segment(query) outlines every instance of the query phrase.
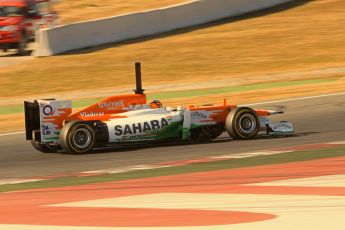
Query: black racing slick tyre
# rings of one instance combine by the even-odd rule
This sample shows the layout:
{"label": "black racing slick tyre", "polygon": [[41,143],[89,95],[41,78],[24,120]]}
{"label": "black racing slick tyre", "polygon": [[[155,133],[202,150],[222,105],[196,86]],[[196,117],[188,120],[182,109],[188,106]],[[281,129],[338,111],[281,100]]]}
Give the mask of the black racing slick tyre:
{"label": "black racing slick tyre", "polygon": [[94,131],[88,124],[77,122],[70,122],[65,125],[61,131],[60,136],[60,144],[63,149],[66,153],[80,154],[87,153],[91,151],[95,144],[95,135]]}
{"label": "black racing slick tyre", "polygon": [[214,125],[210,126],[207,126],[202,128],[201,131],[202,135],[209,139],[214,139],[220,136],[224,131],[224,125]]}
{"label": "black racing slick tyre", "polygon": [[191,140],[196,141],[208,141],[216,138],[220,136],[224,131],[224,125],[213,125],[209,126],[206,126],[199,129],[192,130],[191,133]]}
{"label": "black racing slick tyre", "polygon": [[50,146],[46,144],[40,143],[33,140],[31,140],[31,143],[34,148],[39,151],[43,153],[53,153],[57,152],[57,148]]}
{"label": "black racing slick tyre", "polygon": [[246,107],[237,107],[228,114],[225,125],[226,129],[228,133],[233,139],[237,139],[242,140],[252,139],[256,137],[260,129],[260,124],[259,119],[256,113],[253,109]]}

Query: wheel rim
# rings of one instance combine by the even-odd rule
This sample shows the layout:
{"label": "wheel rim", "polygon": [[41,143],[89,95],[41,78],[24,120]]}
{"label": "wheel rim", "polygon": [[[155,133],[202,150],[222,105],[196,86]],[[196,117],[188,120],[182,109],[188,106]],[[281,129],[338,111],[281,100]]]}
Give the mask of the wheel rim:
{"label": "wheel rim", "polygon": [[74,133],[72,138],[74,145],[81,149],[87,148],[90,144],[92,139],[90,131],[84,128],[80,128]]}
{"label": "wheel rim", "polygon": [[245,114],[240,118],[239,125],[240,130],[244,133],[249,134],[253,132],[256,128],[257,123],[255,117],[253,115],[249,114]]}

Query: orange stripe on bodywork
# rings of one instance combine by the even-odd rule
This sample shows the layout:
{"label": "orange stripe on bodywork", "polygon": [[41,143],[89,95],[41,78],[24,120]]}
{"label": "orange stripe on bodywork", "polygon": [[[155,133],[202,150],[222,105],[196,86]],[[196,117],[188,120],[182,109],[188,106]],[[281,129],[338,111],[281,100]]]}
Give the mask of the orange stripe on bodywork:
{"label": "orange stripe on bodywork", "polygon": [[61,129],[63,126],[63,122],[68,115],[72,113],[72,109],[70,108],[60,108],[58,110],[60,114],[59,116],[53,116],[45,117],[41,120],[44,122],[50,122],[54,124],[56,129]]}
{"label": "orange stripe on bodywork", "polygon": [[237,107],[234,105],[217,105],[215,106],[189,106],[188,109],[192,111],[197,111],[201,110],[210,111],[214,111],[209,117],[208,122],[213,121],[214,121],[219,124],[224,123],[225,123],[225,121],[229,112],[235,108]]}
{"label": "orange stripe on bodywork", "polygon": [[[110,119],[119,118],[124,118],[127,116],[121,116],[115,115],[120,113],[127,112],[127,108],[132,105],[132,106],[137,105],[146,105],[146,94],[132,94],[130,95],[124,95],[107,97],[99,102],[92,105],[66,118],[66,121],[83,120],[87,121],[92,120],[109,121]],[[83,116],[82,113],[88,114],[97,113],[101,115],[94,116]]]}

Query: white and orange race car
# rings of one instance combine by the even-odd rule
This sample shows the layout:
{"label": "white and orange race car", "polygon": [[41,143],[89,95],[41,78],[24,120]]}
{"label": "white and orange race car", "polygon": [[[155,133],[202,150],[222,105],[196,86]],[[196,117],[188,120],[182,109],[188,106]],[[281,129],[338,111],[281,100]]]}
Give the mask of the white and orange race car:
{"label": "white and orange race car", "polygon": [[72,115],[71,101],[47,100],[36,100],[32,102],[24,101],[25,113],[26,139],[31,141],[32,145],[41,152],[52,152],[63,150],[69,153],[88,153],[94,148],[135,143],[174,140],[189,141],[193,140],[198,141],[210,140],[216,138],[226,131],[234,139],[252,139],[256,137],[259,131],[263,131],[267,134],[279,135],[292,134],[295,130],[290,122],[271,123],[267,117],[274,114],[280,114],[282,111],[256,110],[246,107],[239,107],[235,105],[228,105],[225,99],[223,105],[187,106],[179,106],[175,109],[162,107],[159,101],[153,101],[152,105],[147,104],[146,96],[142,88],[140,63],[136,63],[136,86],[135,94],[110,96]]}

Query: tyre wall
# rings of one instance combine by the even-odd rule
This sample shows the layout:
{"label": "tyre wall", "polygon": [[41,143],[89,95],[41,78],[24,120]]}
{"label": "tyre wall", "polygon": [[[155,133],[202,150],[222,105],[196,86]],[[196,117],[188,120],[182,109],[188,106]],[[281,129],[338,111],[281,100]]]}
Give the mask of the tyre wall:
{"label": "tyre wall", "polygon": [[202,24],[229,17],[235,16],[271,7],[291,1],[292,0],[198,0],[188,2],[181,4],[168,7],[151,10],[95,20],[63,25],[52,28],[42,29],[37,32],[37,37],[34,47],[35,51],[34,56],[48,56],[74,50],[127,40],[137,38],[164,33],[170,31]]}

